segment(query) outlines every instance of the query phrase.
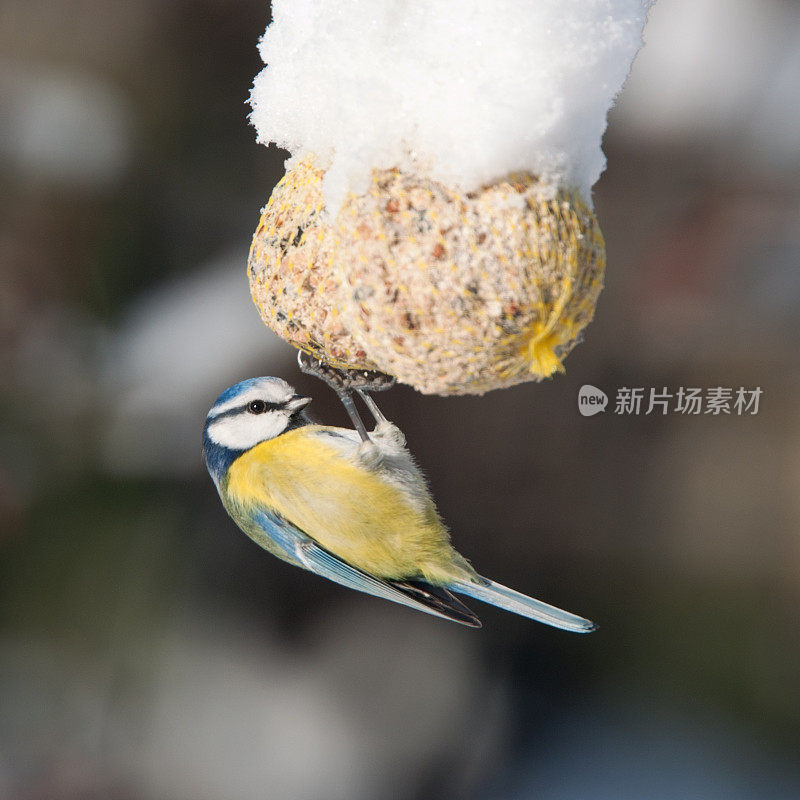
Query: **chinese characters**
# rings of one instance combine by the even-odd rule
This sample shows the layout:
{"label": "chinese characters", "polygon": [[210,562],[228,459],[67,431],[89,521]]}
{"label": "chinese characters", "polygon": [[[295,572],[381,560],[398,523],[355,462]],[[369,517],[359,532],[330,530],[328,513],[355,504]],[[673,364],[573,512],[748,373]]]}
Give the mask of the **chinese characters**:
{"label": "chinese characters", "polygon": [[741,387],[737,389],[719,386],[704,389],[696,387],[679,387],[674,393],[666,388],[621,387],[617,391],[615,402],[614,413],[618,415],[644,415],[676,413],[684,415],[738,415],[757,415],[763,391],[761,387],[749,388]]}

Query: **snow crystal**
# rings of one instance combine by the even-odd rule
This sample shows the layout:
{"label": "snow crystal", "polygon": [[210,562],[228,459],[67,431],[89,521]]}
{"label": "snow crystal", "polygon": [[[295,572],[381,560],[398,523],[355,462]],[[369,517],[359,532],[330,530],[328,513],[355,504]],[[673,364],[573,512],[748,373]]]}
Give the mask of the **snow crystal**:
{"label": "snow crystal", "polygon": [[273,21],[260,41],[260,54],[267,65],[256,78],[250,100],[259,142],[284,146],[297,159],[313,153],[328,170],[324,188],[329,206],[336,210],[348,191],[364,192],[372,168],[413,168],[467,192],[513,171],[527,170],[539,176],[545,187],[577,187],[587,199],[606,162],[600,147],[608,110],[626,78],[640,42],[650,0],[416,0],[272,0]]}

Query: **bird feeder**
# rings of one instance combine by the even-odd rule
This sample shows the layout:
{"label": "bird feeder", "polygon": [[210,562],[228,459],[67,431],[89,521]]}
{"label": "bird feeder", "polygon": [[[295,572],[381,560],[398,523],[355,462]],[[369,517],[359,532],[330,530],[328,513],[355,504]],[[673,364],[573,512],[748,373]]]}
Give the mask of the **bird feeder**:
{"label": "bird feeder", "polygon": [[397,169],[373,169],[367,192],[348,195],[335,216],[327,213],[322,187],[324,172],[308,157],[291,168],[276,187],[262,213],[250,250],[248,269],[252,297],[265,324],[296,347],[339,368],[380,370],[426,394],[454,395],[482,393],[528,381],[539,381],[563,370],[562,362],[591,320],[603,283],[605,253],[603,237],[594,215],[577,190],[545,192],[531,173],[512,173],[467,195],[423,175]]}

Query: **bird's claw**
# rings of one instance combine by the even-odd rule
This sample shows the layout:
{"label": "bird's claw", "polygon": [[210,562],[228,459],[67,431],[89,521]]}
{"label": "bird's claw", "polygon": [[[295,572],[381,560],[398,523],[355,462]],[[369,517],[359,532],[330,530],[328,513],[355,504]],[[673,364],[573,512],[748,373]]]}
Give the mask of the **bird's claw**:
{"label": "bird's claw", "polygon": [[384,391],[391,388],[395,385],[396,381],[395,377],[376,370],[353,370],[346,373],[350,388],[357,391],[366,392],[375,392]]}
{"label": "bird's claw", "polygon": [[354,403],[353,393],[358,393],[378,424],[386,421],[369,392],[382,391],[394,385],[395,381],[393,377],[377,371],[361,370],[344,370],[336,368],[301,350],[298,354],[298,365],[301,371],[322,380],[335,391],[343,404],[363,443],[369,442],[369,436]]}
{"label": "bird's claw", "polygon": [[298,351],[298,366],[302,372],[317,377],[325,382],[338,393],[356,391],[370,392],[383,391],[392,387],[396,381],[394,377],[378,371],[354,369],[339,369],[303,351]]}

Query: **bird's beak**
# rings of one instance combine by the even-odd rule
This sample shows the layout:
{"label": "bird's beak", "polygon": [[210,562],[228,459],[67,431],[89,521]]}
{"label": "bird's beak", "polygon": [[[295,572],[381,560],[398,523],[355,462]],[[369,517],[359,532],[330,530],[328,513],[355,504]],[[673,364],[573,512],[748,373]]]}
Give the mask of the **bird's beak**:
{"label": "bird's beak", "polygon": [[285,405],[285,407],[291,414],[305,407],[311,402],[312,398],[307,396],[293,396]]}

